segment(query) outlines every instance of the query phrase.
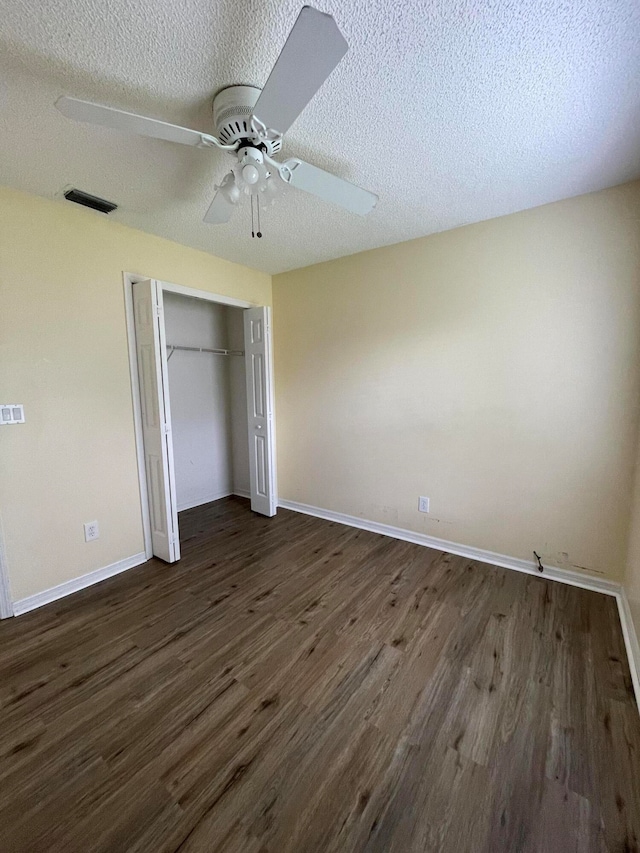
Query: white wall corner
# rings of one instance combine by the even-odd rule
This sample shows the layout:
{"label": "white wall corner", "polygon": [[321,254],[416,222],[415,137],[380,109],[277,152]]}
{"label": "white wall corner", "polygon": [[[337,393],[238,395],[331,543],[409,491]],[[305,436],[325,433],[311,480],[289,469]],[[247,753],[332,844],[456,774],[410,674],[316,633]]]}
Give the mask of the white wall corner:
{"label": "white wall corner", "polygon": [[93,585],[141,564],[147,561],[146,553],[142,552],[63,583],[22,599],[13,602],[13,614],[18,616]]}

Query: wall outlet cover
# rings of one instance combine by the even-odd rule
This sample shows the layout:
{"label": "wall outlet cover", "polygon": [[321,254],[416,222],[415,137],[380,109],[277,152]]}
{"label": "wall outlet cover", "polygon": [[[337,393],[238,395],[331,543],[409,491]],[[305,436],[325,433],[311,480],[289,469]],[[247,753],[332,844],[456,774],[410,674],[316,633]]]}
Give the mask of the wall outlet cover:
{"label": "wall outlet cover", "polygon": [[425,513],[429,513],[429,508],[430,498],[422,496],[419,498],[418,511]]}
{"label": "wall outlet cover", "polygon": [[85,541],[88,542],[99,538],[99,528],[98,521],[93,521],[84,524],[84,529]]}

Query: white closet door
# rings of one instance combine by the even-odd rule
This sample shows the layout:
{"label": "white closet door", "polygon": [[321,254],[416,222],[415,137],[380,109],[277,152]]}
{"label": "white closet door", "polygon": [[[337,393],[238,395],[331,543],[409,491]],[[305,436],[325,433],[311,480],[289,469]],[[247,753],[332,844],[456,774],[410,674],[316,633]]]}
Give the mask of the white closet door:
{"label": "white closet door", "polygon": [[276,515],[276,501],[274,455],[273,400],[273,379],[270,325],[270,311],[268,307],[258,307],[244,310],[244,326],[249,444],[249,461],[251,496],[251,507],[253,511],[269,516]]}
{"label": "white closet door", "polygon": [[180,558],[172,440],[170,435],[171,427],[165,333],[162,312],[162,292],[160,284],[155,279],[133,283],[133,299],[138,371],[141,399],[144,453],[150,515],[153,555],[171,563]]}

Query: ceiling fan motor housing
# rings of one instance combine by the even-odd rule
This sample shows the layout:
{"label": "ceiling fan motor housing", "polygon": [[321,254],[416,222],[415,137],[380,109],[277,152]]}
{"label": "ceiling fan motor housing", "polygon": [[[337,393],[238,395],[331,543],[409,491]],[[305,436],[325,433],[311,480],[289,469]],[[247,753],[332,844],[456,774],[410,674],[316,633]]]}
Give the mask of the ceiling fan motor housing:
{"label": "ceiling fan motor housing", "polygon": [[[213,109],[215,132],[220,141],[225,144],[233,144],[237,142],[247,140],[258,143],[259,139],[251,127],[251,116],[261,91],[258,87],[248,86],[230,86],[220,91],[215,97],[213,103]],[[272,156],[280,151],[282,147],[282,139],[264,141],[267,155]]]}

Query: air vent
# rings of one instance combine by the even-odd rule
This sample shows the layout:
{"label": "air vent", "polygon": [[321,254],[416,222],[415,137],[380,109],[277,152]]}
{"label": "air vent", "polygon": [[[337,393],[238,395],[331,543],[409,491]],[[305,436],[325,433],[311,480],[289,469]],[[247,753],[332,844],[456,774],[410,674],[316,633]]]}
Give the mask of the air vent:
{"label": "air vent", "polygon": [[117,209],[117,205],[104,199],[91,195],[75,188],[63,192],[66,200],[94,209],[104,214],[108,214]]}

